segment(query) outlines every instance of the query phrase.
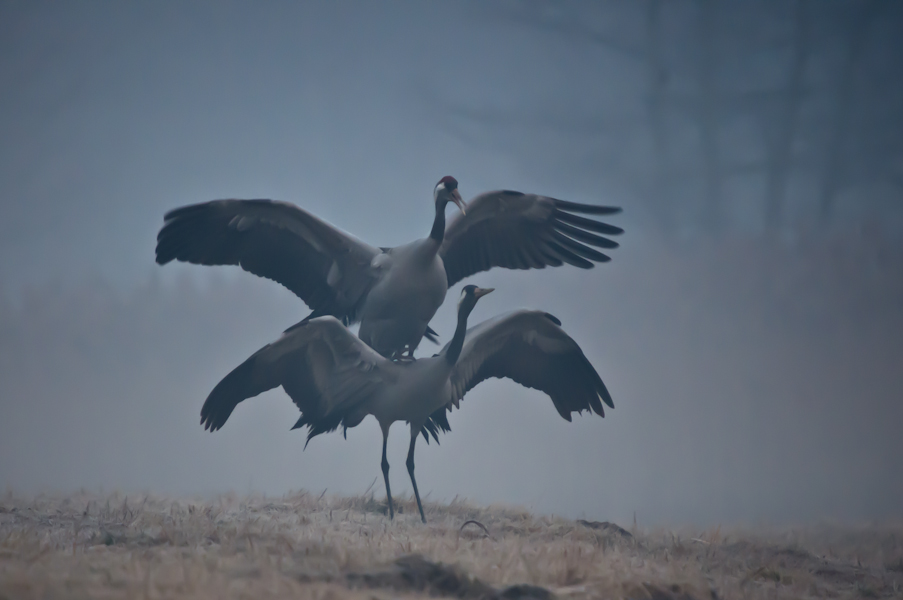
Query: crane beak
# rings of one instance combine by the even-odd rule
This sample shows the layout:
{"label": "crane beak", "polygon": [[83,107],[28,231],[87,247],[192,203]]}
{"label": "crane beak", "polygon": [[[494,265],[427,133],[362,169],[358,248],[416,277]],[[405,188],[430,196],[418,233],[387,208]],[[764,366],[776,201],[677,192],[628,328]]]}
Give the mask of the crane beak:
{"label": "crane beak", "polygon": [[494,288],[476,288],[474,291],[474,296],[476,300],[494,291]]}
{"label": "crane beak", "polygon": [[462,213],[462,214],[466,215],[466,205],[460,195],[459,191],[455,188],[450,194],[451,200],[458,206]]}

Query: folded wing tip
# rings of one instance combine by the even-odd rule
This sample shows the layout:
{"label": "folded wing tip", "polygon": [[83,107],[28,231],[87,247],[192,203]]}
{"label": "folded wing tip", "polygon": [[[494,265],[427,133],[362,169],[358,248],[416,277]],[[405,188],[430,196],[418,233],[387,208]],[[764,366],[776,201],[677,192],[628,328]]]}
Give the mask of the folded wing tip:
{"label": "folded wing tip", "polygon": [[612,409],[616,408],[614,406],[613,399],[606,389],[603,383],[603,387],[599,395],[604,403],[610,408]]}
{"label": "folded wing tip", "polygon": [[551,321],[556,325],[560,327],[563,323],[557,317],[549,313],[545,312],[546,313],[543,313],[545,317]]}

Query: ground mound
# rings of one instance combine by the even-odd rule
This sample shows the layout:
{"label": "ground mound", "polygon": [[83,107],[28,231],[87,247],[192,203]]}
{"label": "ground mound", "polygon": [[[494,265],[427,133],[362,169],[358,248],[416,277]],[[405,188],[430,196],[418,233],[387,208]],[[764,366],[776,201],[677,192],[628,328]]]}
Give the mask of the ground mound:
{"label": "ground mound", "polygon": [[425,505],[428,523],[421,524],[413,501],[401,499],[395,522],[388,520],[385,505],[372,496],[337,497],[301,492],[278,498],[223,496],[211,501],[137,496],[77,494],[68,496],[18,497],[10,493],[0,501],[0,598],[180,598],[273,597],[334,598],[454,597],[463,599],[642,598],[667,599],[845,597],[900,598],[903,585],[903,526],[895,524],[854,527],[831,525],[789,530],[644,531],[626,524],[542,517],[511,507],[479,507],[463,502]]}

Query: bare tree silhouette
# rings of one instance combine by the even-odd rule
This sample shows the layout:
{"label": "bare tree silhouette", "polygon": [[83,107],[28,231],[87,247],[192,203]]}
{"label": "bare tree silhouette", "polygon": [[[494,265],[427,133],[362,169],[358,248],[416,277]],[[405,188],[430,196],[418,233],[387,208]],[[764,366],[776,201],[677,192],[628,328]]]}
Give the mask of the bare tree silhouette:
{"label": "bare tree silhouette", "polygon": [[[505,105],[453,104],[439,102],[441,112],[455,117],[458,132],[468,131],[470,143],[491,144],[499,127],[531,132],[541,128],[582,139],[595,138],[607,148],[643,148],[615,156],[602,153],[592,156],[594,173],[622,183],[643,207],[649,226],[668,236],[686,225],[698,235],[719,235],[737,225],[731,194],[738,184],[760,195],[758,228],[763,235],[835,226],[837,202],[841,196],[855,198],[855,215],[844,212],[845,228],[850,217],[864,223],[889,210],[903,210],[899,202],[888,202],[875,186],[900,190],[903,182],[903,104],[903,43],[895,32],[903,28],[903,5],[880,0],[824,3],[802,0],[730,7],[710,0],[676,3],[648,0],[631,4],[557,4],[522,3],[497,5],[492,16],[505,24],[566,41],[575,48],[615,57],[643,74],[640,81],[606,81],[609,86],[623,86],[644,109],[642,118],[617,114],[619,108],[602,104],[587,112],[585,99],[570,110],[567,98],[556,98],[556,105],[524,112]],[[595,77],[611,77],[602,65]],[[756,123],[743,130],[737,123]],[[505,149],[517,153],[517,144]]]}

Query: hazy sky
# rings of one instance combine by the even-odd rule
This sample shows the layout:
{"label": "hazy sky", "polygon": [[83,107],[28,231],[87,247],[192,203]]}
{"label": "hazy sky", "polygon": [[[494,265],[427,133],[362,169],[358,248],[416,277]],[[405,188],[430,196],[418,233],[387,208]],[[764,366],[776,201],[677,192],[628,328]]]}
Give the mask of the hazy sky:
{"label": "hazy sky", "polygon": [[[448,118],[433,108],[431,97],[454,102],[503,96],[506,102],[530,107],[555,92],[548,87],[559,69],[555,56],[532,43],[530,29],[503,26],[476,3],[270,3],[265,10],[245,2],[174,3],[4,4],[0,131],[4,140],[0,165],[5,213],[0,232],[0,274],[7,286],[92,269],[115,280],[143,280],[163,211],[182,204],[220,197],[273,197],[300,202],[315,213],[382,246],[398,243],[429,231],[432,186],[446,173],[459,177],[464,195],[517,183],[536,189],[537,185],[499,151],[479,151],[449,134]],[[570,189],[560,186],[546,190],[588,201],[603,197],[600,189]]]}
{"label": "hazy sky", "polygon": [[[566,37],[542,36],[523,24],[506,22],[506,3],[292,2],[69,3],[3,2],[0,13],[0,487],[23,491],[97,488],[176,493],[298,489],[362,492],[379,475],[379,429],[371,419],[347,434],[317,437],[303,453],[304,434],[289,431],[298,411],[280,389],[241,405],[221,432],[209,435],[197,424],[202,399],[229,370],[308,312],[302,303],[281,287],[235,269],[153,264],[155,236],[166,209],[221,197],[290,200],[375,245],[395,245],[428,234],[433,212],[431,189],[440,176],[455,175],[466,199],[487,189],[508,188],[625,207],[612,221],[628,230],[611,263],[587,272],[566,268],[536,272],[490,271],[468,281],[500,290],[477,305],[474,321],[523,305],[559,316],[610,387],[617,407],[605,416],[562,421],[548,400],[509,381],[485,383],[467,396],[440,446],[418,445],[418,482],[424,495],[449,501],[454,495],[603,520],[680,523],[901,516],[903,333],[899,256],[875,262],[868,246],[845,263],[820,246],[809,257],[744,238],[715,247],[674,250],[643,226],[643,210],[625,182],[601,175],[592,160],[619,152],[618,137],[589,139],[563,110],[535,129],[519,131],[519,120],[561,103],[623,124],[640,117],[637,98],[646,80],[630,57],[576,51]],[[513,119],[490,135],[449,108],[475,102]],[[405,427],[396,424],[390,445],[393,487],[408,494]],[[636,21],[626,3],[610,3],[600,14],[599,26],[616,32]],[[452,335],[455,302],[447,302],[432,323],[444,341]]]}

